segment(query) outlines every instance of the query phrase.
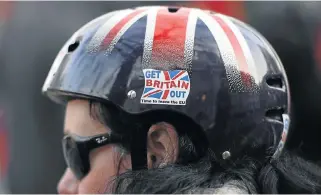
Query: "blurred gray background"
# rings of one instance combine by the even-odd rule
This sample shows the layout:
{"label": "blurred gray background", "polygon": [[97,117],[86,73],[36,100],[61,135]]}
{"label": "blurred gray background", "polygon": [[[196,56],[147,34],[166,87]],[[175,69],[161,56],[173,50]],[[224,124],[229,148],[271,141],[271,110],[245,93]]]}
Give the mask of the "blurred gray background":
{"label": "blurred gray background", "polygon": [[0,176],[0,192],[10,193],[56,193],[56,185],[65,167],[61,149],[60,140],[63,135],[63,126],[64,108],[53,103],[41,95],[41,88],[49,69],[59,50],[72,34],[83,25],[96,17],[113,10],[146,5],[185,5],[210,9],[231,15],[252,24],[256,28],[269,40],[279,53],[289,75],[294,104],[295,129],[288,146],[291,149],[299,151],[308,158],[317,162],[321,157],[319,141],[320,137],[321,117],[320,91],[321,43],[320,2],[168,2],[164,1],[156,2],[125,2],[121,1],[115,2],[0,2],[0,109],[5,111],[2,130],[0,125],[0,140],[5,140],[9,143],[0,145],[0,172],[5,173]]}

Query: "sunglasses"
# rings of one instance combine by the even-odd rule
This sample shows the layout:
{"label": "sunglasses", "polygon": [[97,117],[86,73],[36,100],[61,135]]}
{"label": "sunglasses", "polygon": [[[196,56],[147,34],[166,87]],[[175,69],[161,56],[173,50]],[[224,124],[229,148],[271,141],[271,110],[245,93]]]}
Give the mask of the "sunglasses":
{"label": "sunglasses", "polygon": [[120,143],[123,141],[122,137],[114,134],[103,134],[95,136],[88,137],[84,137],[73,135],[66,135],[62,140],[63,151],[65,160],[67,165],[78,179],[80,180],[87,175],[90,170],[90,162],[89,155],[91,151],[97,148],[104,146],[108,144],[115,144]]}

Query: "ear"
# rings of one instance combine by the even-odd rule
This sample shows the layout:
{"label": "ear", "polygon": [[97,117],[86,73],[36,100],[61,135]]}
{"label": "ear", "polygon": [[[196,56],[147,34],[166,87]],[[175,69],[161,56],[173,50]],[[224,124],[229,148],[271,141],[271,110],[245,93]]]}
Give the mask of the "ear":
{"label": "ear", "polygon": [[147,144],[148,152],[147,151],[148,159],[148,168],[158,167],[162,165],[176,162],[178,155],[178,136],[176,131],[174,127],[168,123],[162,122],[163,123],[158,123],[154,125],[149,129],[148,136]]}

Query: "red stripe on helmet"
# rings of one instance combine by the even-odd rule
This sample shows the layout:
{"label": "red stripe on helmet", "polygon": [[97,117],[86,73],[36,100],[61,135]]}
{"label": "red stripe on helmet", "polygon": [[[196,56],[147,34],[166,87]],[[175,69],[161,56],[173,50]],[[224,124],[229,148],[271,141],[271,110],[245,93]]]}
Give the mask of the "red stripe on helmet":
{"label": "red stripe on helmet", "polygon": [[103,48],[107,48],[119,32],[130,20],[136,16],[146,10],[144,9],[141,9],[137,10],[128,15],[118,22],[110,31],[106,36],[102,42],[101,47]]}
{"label": "red stripe on helmet", "polygon": [[[178,12],[173,13],[169,12],[167,8],[163,8],[158,10],[155,27],[152,50],[152,62],[161,65],[165,64],[170,65],[176,65],[180,67],[184,67],[184,55],[186,34],[189,12],[190,14],[190,9],[182,8],[177,11]],[[177,64],[178,61],[181,64]]]}
{"label": "red stripe on helmet", "polygon": [[245,55],[239,42],[237,38],[232,29],[228,26],[223,19],[214,15],[213,17],[219,24],[226,34],[231,44],[237,60],[238,62],[239,67],[242,81],[246,86],[251,86],[251,80],[250,75],[247,75],[248,71],[249,73],[249,68],[247,63]]}

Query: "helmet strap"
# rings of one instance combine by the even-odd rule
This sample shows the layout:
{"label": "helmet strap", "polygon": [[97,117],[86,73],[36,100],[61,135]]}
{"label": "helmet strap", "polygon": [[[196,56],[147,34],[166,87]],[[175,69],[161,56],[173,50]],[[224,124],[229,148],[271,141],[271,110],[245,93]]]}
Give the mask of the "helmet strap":
{"label": "helmet strap", "polygon": [[139,129],[136,129],[131,140],[131,156],[132,170],[138,170],[147,169],[147,132],[142,129],[138,128]]}

